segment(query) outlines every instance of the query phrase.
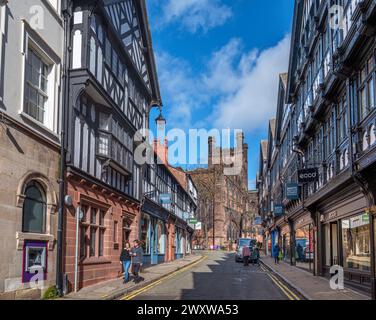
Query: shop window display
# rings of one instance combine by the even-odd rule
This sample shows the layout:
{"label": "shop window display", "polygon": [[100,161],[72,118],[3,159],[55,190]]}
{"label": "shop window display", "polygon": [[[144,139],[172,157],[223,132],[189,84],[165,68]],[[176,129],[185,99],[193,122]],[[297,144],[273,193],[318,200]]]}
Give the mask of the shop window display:
{"label": "shop window display", "polygon": [[351,218],[342,220],[342,241],[343,259],[343,263],[345,268],[354,269],[362,271],[369,271],[371,262],[370,259],[370,233],[369,214],[363,214]]}
{"label": "shop window display", "polygon": [[295,235],[295,252],[296,266],[312,271],[314,258],[313,235],[313,228],[311,224],[296,230]]}

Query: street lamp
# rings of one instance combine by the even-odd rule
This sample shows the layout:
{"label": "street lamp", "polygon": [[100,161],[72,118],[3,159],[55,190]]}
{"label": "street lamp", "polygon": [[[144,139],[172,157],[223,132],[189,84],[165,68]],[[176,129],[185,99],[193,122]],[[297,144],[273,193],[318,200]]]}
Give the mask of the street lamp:
{"label": "street lamp", "polygon": [[163,128],[166,124],[166,122],[167,122],[162,113],[162,107],[160,106],[158,106],[159,110],[159,115],[155,120],[156,123],[158,127],[162,127],[163,125]]}

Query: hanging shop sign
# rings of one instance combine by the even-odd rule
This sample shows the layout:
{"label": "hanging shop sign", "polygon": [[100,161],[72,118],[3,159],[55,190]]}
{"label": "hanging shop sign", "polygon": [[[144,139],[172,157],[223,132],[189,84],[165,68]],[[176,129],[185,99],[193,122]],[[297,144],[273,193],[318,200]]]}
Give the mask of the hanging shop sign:
{"label": "hanging shop sign", "polygon": [[284,206],[282,205],[275,205],[274,208],[274,213],[273,211],[274,217],[278,217],[283,215],[284,213]]}
{"label": "hanging shop sign", "polygon": [[198,220],[195,218],[189,218],[187,221],[188,223],[194,225],[198,223]]}
{"label": "hanging shop sign", "polygon": [[319,177],[319,175],[318,168],[307,168],[309,169],[304,169],[298,170],[298,182],[301,183],[308,183],[317,182]]}
{"label": "hanging shop sign", "polygon": [[296,183],[287,183],[286,186],[286,198],[289,200],[299,200],[300,198],[300,189],[298,184]]}
{"label": "hanging shop sign", "polygon": [[160,194],[159,199],[161,204],[171,204],[171,194]]}
{"label": "hanging shop sign", "polygon": [[261,225],[262,221],[262,220],[261,216],[258,216],[254,218],[254,219],[253,225],[257,226],[255,225]]}
{"label": "hanging shop sign", "polygon": [[195,228],[193,229],[198,230],[202,230],[202,223],[200,222],[198,222],[195,224]]}

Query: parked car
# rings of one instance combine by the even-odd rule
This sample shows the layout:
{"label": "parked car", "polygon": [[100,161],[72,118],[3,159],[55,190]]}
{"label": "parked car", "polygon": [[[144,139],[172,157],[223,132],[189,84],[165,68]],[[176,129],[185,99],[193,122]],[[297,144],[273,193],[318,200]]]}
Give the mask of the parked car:
{"label": "parked car", "polygon": [[[243,260],[243,253],[242,255],[243,248],[244,246],[248,246],[252,255],[252,252],[257,243],[258,242],[254,239],[250,239],[242,238],[238,240],[237,245],[235,256],[235,262],[242,262]],[[252,262],[251,260],[250,262]]]}

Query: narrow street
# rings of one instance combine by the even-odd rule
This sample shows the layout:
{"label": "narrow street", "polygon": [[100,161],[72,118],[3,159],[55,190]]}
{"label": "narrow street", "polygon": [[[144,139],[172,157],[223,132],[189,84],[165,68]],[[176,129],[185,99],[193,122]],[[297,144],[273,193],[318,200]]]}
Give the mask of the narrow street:
{"label": "narrow street", "polygon": [[192,267],[176,273],[164,281],[159,281],[154,285],[149,286],[145,289],[121,298],[123,300],[283,300],[294,299],[294,297],[288,289],[281,289],[281,283],[277,284],[271,277],[264,267],[251,265],[246,267],[241,263],[235,263],[234,253],[214,252],[205,252],[207,258]]}

